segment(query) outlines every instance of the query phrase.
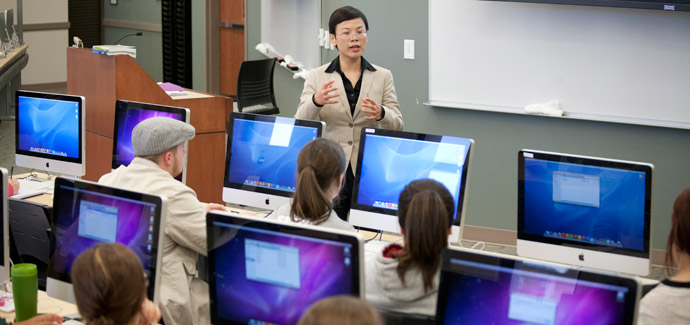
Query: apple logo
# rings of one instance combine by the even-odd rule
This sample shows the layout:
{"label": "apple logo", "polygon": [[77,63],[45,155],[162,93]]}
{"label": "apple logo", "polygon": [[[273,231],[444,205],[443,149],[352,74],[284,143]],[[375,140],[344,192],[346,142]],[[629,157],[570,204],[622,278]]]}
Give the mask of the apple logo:
{"label": "apple logo", "polygon": [[265,204],[268,205],[270,205],[270,198],[266,198],[265,200]]}
{"label": "apple logo", "polygon": [[49,166],[49,162],[46,162],[46,168],[47,168],[51,167]]}
{"label": "apple logo", "polygon": [[584,261],[584,254],[582,253],[580,253],[578,257],[580,261]]}

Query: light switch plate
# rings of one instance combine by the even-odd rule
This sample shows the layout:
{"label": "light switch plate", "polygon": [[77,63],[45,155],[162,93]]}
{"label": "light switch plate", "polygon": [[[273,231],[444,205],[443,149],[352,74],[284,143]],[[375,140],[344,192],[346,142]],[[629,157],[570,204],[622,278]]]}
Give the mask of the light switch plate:
{"label": "light switch plate", "polygon": [[110,4],[112,5],[116,5],[118,4],[118,0],[110,0]]}
{"label": "light switch plate", "polygon": [[415,41],[413,40],[406,40],[408,39],[404,40],[404,53],[403,58],[405,59],[414,60],[415,56]]}

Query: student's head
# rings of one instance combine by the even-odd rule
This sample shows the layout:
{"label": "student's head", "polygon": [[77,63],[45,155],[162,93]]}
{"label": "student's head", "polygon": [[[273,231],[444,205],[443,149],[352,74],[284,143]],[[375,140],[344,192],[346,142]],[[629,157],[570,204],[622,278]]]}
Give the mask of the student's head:
{"label": "student's head", "polygon": [[340,55],[348,57],[359,57],[365,50],[367,42],[367,33],[369,29],[367,19],[363,12],[350,6],[346,6],[335,10],[331,15],[329,21],[329,31],[331,43],[338,48]]}
{"label": "student's head", "polygon": [[690,188],[686,188],[676,199],[673,208],[671,224],[671,228],[667,243],[665,263],[667,271],[670,273],[670,269],[674,266],[675,262],[681,254],[690,257]]}
{"label": "student's head", "polygon": [[76,302],[80,314],[87,324],[92,325],[129,324],[139,319],[142,305],[145,299],[146,286],[147,286],[142,265],[137,255],[130,249],[120,244],[114,243],[102,243],[92,247],[78,256],[72,267],[71,274]]}
{"label": "student's head", "polygon": [[154,117],[143,121],[136,125],[132,132],[132,145],[135,152],[135,156],[147,159],[156,163],[174,177],[179,176],[182,171],[184,160],[184,143],[195,137],[195,128],[189,124],[169,118],[163,117]]}
{"label": "student's head", "polygon": [[421,269],[425,290],[431,289],[433,285],[433,277],[440,266],[442,250],[448,245],[448,236],[455,209],[453,198],[445,186],[435,180],[424,179],[415,181],[407,185],[400,195],[398,205],[398,214],[399,222],[405,241],[405,246],[403,252],[396,255],[398,262],[398,276],[404,284],[404,275],[410,267],[415,266]]}
{"label": "student's head", "polygon": [[297,325],[309,325],[332,324],[353,325],[365,324],[376,325],[383,325],[383,322],[377,310],[371,304],[364,300],[349,296],[335,296],[322,299],[315,303],[303,314]]}
{"label": "student's head", "polygon": [[316,224],[321,223],[327,219],[333,208],[333,201],[338,195],[346,165],[345,155],[341,147],[330,139],[318,138],[305,145],[300,152],[297,163],[297,182],[290,215],[293,220],[306,219]]}

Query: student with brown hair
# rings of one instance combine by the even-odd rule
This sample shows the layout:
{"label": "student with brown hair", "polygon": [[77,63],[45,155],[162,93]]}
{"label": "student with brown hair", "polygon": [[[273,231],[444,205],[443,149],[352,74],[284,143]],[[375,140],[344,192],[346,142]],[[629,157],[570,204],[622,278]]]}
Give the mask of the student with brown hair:
{"label": "student with brown hair", "polygon": [[673,266],[678,267],[674,275],[658,284],[658,286],[645,295],[640,302],[640,309],[638,319],[638,324],[690,324],[690,276],[690,188],[686,188],[675,201],[671,218],[671,228],[667,243],[665,262],[667,273],[671,276]]}
{"label": "student with brown hair", "polygon": [[382,325],[384,324],[377,310],[371,304],[364,300],[350,296],[334,296],[322,299],[313,304],[302,316],[297,325],[315,325],[326,324],[357,325],[363,324],[372,325]]}
{"label": "student with brown hair", "polygon": [[454,200],[443,184],[430,179],[411,181],[400,194],[398,205],[399,222],[404,241],[404,247],[397,244],[388,245],[381,253],[369,254],[365,261],[366,275],[366,298],[379,309],[434,316],[435,312],[440,273],[441,253],[447,246],[454,209]]}
{"label": "student with brown hair", "polygon": [[114,243],[103,243],[94,246],[81,254],[73,264],[71,274],[77,306],[82,318],[87,325],[148,324],[158,321],[161,316],[160,311],[156,305],[146,297],[147,282],[139,257],[130,249],[120,244]]}
{"label": "student with brown hair", "polygon": [[355,231],[353,226],[339,218],[333,209],[334,201],[338,195],[344,175],[346,164],[344,152],[338,144],[325,138],[318,138],[305,145],[300,152],[297,163],[297,179],[296,190],[291,202],[278,208],[267,217],[269,219],[315,225],[350,231]]}

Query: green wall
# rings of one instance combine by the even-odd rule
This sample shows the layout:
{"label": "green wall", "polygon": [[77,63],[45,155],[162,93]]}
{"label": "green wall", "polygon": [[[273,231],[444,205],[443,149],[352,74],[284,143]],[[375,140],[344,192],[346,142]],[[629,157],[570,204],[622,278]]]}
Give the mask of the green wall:
{"label": "green wall", "polygon": [[[654,164],[652,212],[652,246],[656,249],[664,249],[669,230],[672,205],[677,195],[690,184],[690,131],[673,129],[500,113],[423,106],[428,98],[428,2],[416,0],[384,0],[374,1],[354,0],[347,3],[362,10],[367,15],[370,27],[369,40],[365,56],[369,61],[392,70],[404,118],[406,131],[422,132],[474,138],[476,145],[468,187],[468,201],[466,219],[468,225],[516,230],[517,186],[517,151],[526,148],[649,162]],[[283,116],[291,116],[295,113],[304,80],[293,80],[290,72],[277,66],[274,79],[278,105]],[[253,47],[260,42],[260,3],[250,0],[248,6],[248,59],[263,58]],[[416,43],[416,60],[402,60],[403,39],[414,39]],[[326,22],[334,9],[346,4],[345,1],[322,1],[322,21]],[[332,53],[324,51],[322,57],[332,57]]]}
{"label": "green wall", "polygon": [[[161,25],[161,0],[119,0],[117,5],[111,5],[109,0],[104,0],[104,19]],[[192,0],[192,57],[193,89],[206,91],[206,72],[205,1]],[[137,49],[137,63],[156,81],[163,81],[162,64],[162,36],[160,32],[143,31],[143,35],[139,37],[129,37],[121,42],[126,45],[134,45]],[[116,41],[121,37],[128,34],[138,32],[138,30],[125,29],[105,26],[104,31],[104,43],[110,44]]]}

